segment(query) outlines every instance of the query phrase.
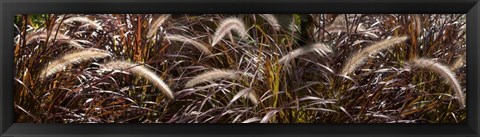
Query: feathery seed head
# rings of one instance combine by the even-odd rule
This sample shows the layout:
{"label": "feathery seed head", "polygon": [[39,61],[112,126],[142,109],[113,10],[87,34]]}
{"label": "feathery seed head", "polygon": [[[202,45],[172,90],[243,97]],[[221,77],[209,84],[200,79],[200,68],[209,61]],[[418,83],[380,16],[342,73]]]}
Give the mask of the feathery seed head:
{"label": "feathery seed head", "polygon": [[295,49],[295,50],[290,52],[286,55],[282,57],[279,61],[280,64],[284,64],[289,62],[292,59],[302,55],[306,54],[310,52],[312,52],[316,50],[320,50],[326,53],[331,53],[332,51],[329,47],[322,43],[317,43],[310,45]]}
{"label": "feathery seed head", "polygon": [[113,61],[106,63],[102,66],[104,69],[121,70],[127,71],[132,73],[135,75],[146,79],[151,83],[158,89],[166,96],[171,99],[174,99],[174,94],[173,92],[167,84],[158,76],[154,72],[142,65],[137,64],[124,61]]}
{"label": "feathery seed head", "polygon": [[213,69],[215,70],[205,72],[196,76],[192,79],[187,82],[185,86],[185,88],[188,88],[193,87],[198,84],[213,80],[220,79],[238,79],[242,78],[240,76],[241,73],[238,72],[233,70],[229,70]]}
{"label": "feathery seed head", "polygon": [[274,15],[270,14],[261,14],[261,15],[270,25],[274,27],[274,29],[278,31],[279,30],[281,29],[281,25],[279,24],[277,19]]}
{"label": "feathery seed head", "polygon": [[102,29],[101,25],[97,23],[97,22],[86,17],[71,17],[66,19],[62,22],[64,23],[67,23],[80,22],[92,27],[93,28],[97,29],[98,30],[102,30]]}
{"label": "feathery seed head", "polygon": [[177,41],[191,44],[191,45],[195,46],[195,47],[208,55],[211,55],[212,53],[208,47],[203,44],[191,39],[192,38],[188,38],[184,36],[178,35],[168,35],[164,37],[165,39],[173,41]]}
{"label": "feathery seed head", "polygon": [[[68,43],[68,45],[74,47],[78,49],[84,49],[83,45],[80,44],[76,41],[78,40],[73,40],[69,37],[65,35],[60,33],[58,33],[50,35],[49,40],[49,41],[53,41],[56,40],[61,43]],[[27,45],[32,43],[37,40],[43,41],[47,41],[46,40],[48,36],[48,33],[44,31],[37,31],[39,32],[35,32],[26,36],[26,43]]]}
{"label": "feathery seed head", "polygon": [[216,30],[213,36],[212,45],[213,46],[215,46],[226,34],[232,30],[236,32],[237,34],[243,38],[244,37],[247,35],[246,29],[243,22],[239,18],[231,17],[222,21],[219,26]]}
{"label": "feathery seed head", "polygon": [[456,78],[454,73],[444,65],[435,61],[431,59],[417,58],[418,59],[414,59],[409,63],[416,67],[429,70],[439,75],[445,79],[445,80],[454,91],[456,95],[455,99],[456,98],[461,107],[465,107],[465,99],[463,91],[461,86]]}
{"label": "feathery seed head", "polygon": [[164,14],[158,17],[154,20],[153,19],[152,23],[149,28],[147,34],[147,38],[151,38],[155,35],[158,30],[163,24],[171,15],[172,14]]}
{"label": "feathery seed head", "polygon": [[63,70],[68,66],[79,63],[85,61],[101,58],[104,58],[110,56],[110,55],[111,54],[106,51],[95,49],[86,49],[67,54],[51,62],[49,62],[47,66],[41,71],[40,78],[42,79],[50,76],[51,75]]}
{"label": "feathery seed head", "polygon": [[400,37],[395,37],[385,40],[376,43],[350,56],[344,65],[340,73],[340,74],[345,75],[349,75],[347,74],[351,73],[365,61],[369,56],[373,54],[377,54],[383,50],[387,49],[395,45],[403,42],[407,40],[407,36],[404,36]]}

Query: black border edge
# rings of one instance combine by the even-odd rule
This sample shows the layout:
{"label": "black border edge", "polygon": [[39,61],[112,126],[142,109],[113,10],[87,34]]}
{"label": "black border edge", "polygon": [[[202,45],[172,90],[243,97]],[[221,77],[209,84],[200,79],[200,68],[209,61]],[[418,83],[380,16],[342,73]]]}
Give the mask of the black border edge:
{"label": "black border edge", "polygon": [[[332,136],[332,134],[322,134],[318,132],[314,134],[306,134],[301,132],[297,134],[268,134],[267,131],[282,130],[292,127],[301,131],[307,131],[305,127],[311,127],[311,124],[303,125],[294,124],[290,126],[275,124],[268,127],[266,131],[240,131],[248,133],[232,134],[225,131],[237,130],[254,129],[265,125],[254,124],[247,127],[243,125],[208,124],[192,125],[176,124],[169,126],[146,124],[133,124],[129,125],[121,124],[108,125],[104,124],[91,125],[79,124],[64,125],[60,124],[35,124],[13,123],[14,116],[13,109],[13,93],[7,91],[13,91],[13,72],[13,54],[12,39],[13,29],[6,29],[12,27],[13,17],[17,12],[28,13],[37,13],[41,12],[62,13],[71,11],[75,13],[103,13],[107,12],[114,13],[132,12],[137,13],[171,11],[175,13],[196,12],[215,13],[219,11],[223,13],[232,13],[258,11],[262,6],[239,9],[231,9],[232,5],[239,4],[252,3],[252,0],[247,0],[243,2],[238,2],[215,0],[205,0],[201,2],[188,2],[189,0],[166,0],[160,1],[142,0],[138,1],[128,0],[103,0],[99,1],[89,0],[82,2],[74,0],[68,2],[56,0],[0,0],[0,39],[1,43],[0,48],[0,137],[13,136],[130,136],[219,136],[294,136]],[[480,47],[480,40],[478,36],[480,32],[480,4],[477,0],[390,0],[386,2],[379,0],[364,0],[360,2],[353,0],[337,0],[340,2],[333,2],[325,0],[310,2],[306,0],[289,1],[283,0],[262,0],[260,5],[274,2],[278,5],[292,8],[291,4],[308,7],[306,9],[300,10],[296,13],[304,13],[314,10],[314,4],[326,3],[322,11],[326,13],[351,11],[355,10],[361,13],[376,13],[385,12],[408,13],[467,13],[467,82],[467,95],[467,113],[468,124],[434,126],[428,125],[422,129],[422,125],[406,125],[410,127],[400,127],[389,125],[350,124],[346,126],[341,124],[325,125],[318,125],[317,129],[335,129],[335,127],[352,127],[360,129],[369,129],[377,128],[388,134],[362,134],[357,130],[349,133],[344,131],[334,136],[446,136],[478,137],[480,129],[478,123],[480,111],[479,107],[480,90],[477,84],[480,75],[478,71]],[[110,9],[104,9],[92,7],[88,8],[73,8],[71,7],[108,4],[107,2],[112,2],[114,6]],[[297,8],[283,10],[278,8],[262,9],[262,11],[272,11],[276,13],[286,13]],[[172,7],[157,10],[153,7],[163,2]],[[379,9],[370,9],[372,4],[379,4],[387,7]],[[30,5],[23,9],[14,9],[21,7],[14,4],[23,4]],[[219,134],[213,134],[212,129],[221,130]],[[353,5],[358,7],[344,10],[349,7],[344,5]],[[457,130],[455,135],[447,131],[452,129]],[[177,4],[186,4],[187,6],[179,8]],[[132,7],[133,9],[125,10],[124,7]],[[182,133],[173,135],[174,131]],[[60,7],[65,6],[57,9],[47,7]],[[218,8],[207,9],[204,7],[212,7]],[[429,133],[421,132],[423,130],[429,131]],[[208,6],[204,3],[214,4]],[[368,126],[367,128],[363,128],[359,126]],[[230,5],[224,7],[221,5]]]}
{"label": "black border edge", "polygon": [[478,82],[480,75],[479,70],[480,58],[479,60],[480,46],[480,39],[478,38],[480,31],[480,2],[477,2],[469,11],[467,14],[467,49],[473,49],[471,50],[467,50],[467,93],[468,97],[467,98],[468,101],[467,108],[477,108],[473,111],[467,109],[467,113],[468,125],[474,130],[476,135],[479,136],[480,127],[478,122],[480,119],[480,110],[478,106],[480,106],[479,102],[480,96]]}
{"label": "black border edge", "polygon": [[2,45],[0,45],[0,59],[1,57],[0,66],[1,70],[0,71],[0,113],[0,122],[1,120],[0,129],[2,134],[6,132],[8,128],[10,128],[13,123],[13,93],[7,91],[13,91],[13,80],[10,78],[13,78],[13,51],[13,46],[10,46],[9,42],[13,42],[13,29],[9,30],[7,28],[12,24],[7,22],[13,22],[13,17],[7,17],[12,13],[5,8],[5,2],[1,0],[0,7],[1,13],[0,18],[1,16],[0,30],[1,34],[0,35],[0,40]]}
{"label": "black border edge", "polygon": [[[3,77],[3,72],[0,70],[0,135],[2,135],[5,131],[4,127],[6,126],[4,124],[7,122],[3,122],[3,119],[5,119],[3,113],[4,115],[4,111],[3,105],[4,107],[3,101],[1,101],[2,100],[4,100],[3,89],[1,88],[5,87],[3,85]],[[3,3],[5,2],[1,1],[0,2],[0,19],[3,19],[4,12]],[[2,40],[3,28],[3,24],[4,23],[0,22],[0,41],[4,41]],[[0,65],[3,65],[3,61],[4,60],[0,59]],[[3,55],[2,53],[0,56],[1,59],[1,55]]]}
{"label": "black border edge", "polygon": [[[10,125],[4,120],[7,119],[6,115],[5,107],[3,106],[7,105],[4,103],[6,98],[5,94],[4,81],[6,80],[4,77],[4,69],[0,70],[0,120],[1,124],[0,125],[0,133],[3,134]],[[0,40],[2,45],[5,45],[4,37],[3,36],[4,32],[3,30],[6,25],[3,21],[1,22],[0,23]],[[4,1],[0,1],[0,17],[2,21],[4,19],[5,9],[6,8],[3,8]],[[0,65],[5,65],[5,64],[3,57],[4,53],[3,46],[0,45]]]}
{"label": "black border edge", "polygon": [[[477,0],[244,0],[240,1],[228,0],[82,0],[84,1],[76,0],[3,0],[9,3],[15,3],[20,4],[25,9],[16,9],[25,13],[82,13],[90,14],[105,13],[155,13],[168,12],[173,14],[178,13],[217,13],[220,11],[223,13],[292,13],[293,10],[296,13],[309,13],[313,11],[320,11],[323,13],[377,13],[381,12],[386,13],[465,13],[475,4]],[[38,7],[56,7],[54,8],[44,8],[40,10]],[[106,5],[110,8],[100,8]],[[81,8],[71,8],[73,7],[83,7]]]}

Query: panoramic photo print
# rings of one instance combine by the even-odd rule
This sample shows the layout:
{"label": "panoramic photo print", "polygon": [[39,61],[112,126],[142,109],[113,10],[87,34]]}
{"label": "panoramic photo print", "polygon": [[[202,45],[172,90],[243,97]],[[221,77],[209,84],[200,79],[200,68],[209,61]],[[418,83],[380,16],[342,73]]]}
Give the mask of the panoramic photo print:
{"label": "panoramic photo print", "polygon": [[14,97],[15,121],[21,123],[325,123],[466,123],[466,14],[22,14],[14,17]]}

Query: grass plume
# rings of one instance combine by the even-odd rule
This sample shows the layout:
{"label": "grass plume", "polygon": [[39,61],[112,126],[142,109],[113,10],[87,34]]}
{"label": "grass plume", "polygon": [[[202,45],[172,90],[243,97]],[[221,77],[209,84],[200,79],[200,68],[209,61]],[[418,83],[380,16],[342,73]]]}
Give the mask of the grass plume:
{"label": "grass plume", "polygon": [[150,26],[147,33],[147,38],[152,38],[156,33],[160,27],[171,15],[169,14],[164,14],[160,16],[155,19]]}
{"label": "grass plume", "polygon": [[329,48],[329,47],[322,43],[316,43],[309,46],[304,46],[300,48],[295,49],[295,50],[290,52],[286,55],[282,57],[279,61],[280,64],[284,64],[289,62],[292,59],[305,54],[312,52],[316,50],[321,50],[321,51],[329,53],[333,51]]}
{"label": "grass plume", "polygon": [[239,79],[240,77],[239,73],[236,71],[232,70],[228,70],[214,69],[215,70],[205,72],[196,76],[190,80],[186,83],[185,88],[188,88],[193,87],[198,84],[213,80],[220,79]]}
{"label": "grass plume", "polygon": [[385,40],[376,43],[350,56],[346,62],[341,70],[340,74],[345,75],[351,73],[365,61],[369,56],[369,55],[376,54],[383,50],[387,49],[395,45],[403,42],[407,40],[407,36],[404,36],[400,37],[395,37]]}
{"label": "grass plume", "polygon": [[[14,17],[13,36],[14,77],[12,82],[16,121],[22,123],[231,123],[433,123],[443,124],[465,123],[468,118],[467,108],[462,108],[456,91],[443,77],[427,68],[423,69],[413,66],[410,61],[418,57],[432,59],[450,68],[461,87],[465,101],[468,96],[466,85],[469,81],[466,71],[465,52],[467,15],[463,14],[263,14],[256,14],[48,14],[19,14]],[[56,60],[86,49],[100,49],[112,56],[95,59],[78,59],[69,65],[44,69]],[[224,25],[222,37],[218,32],[215,45],[211,48],[216,30],[221,30],[221,24],[231,17],[239,18],[232,26]],[[403,36],[409,37],[403,42],[386,42],[382,45],[376,42]],[[356,63],[346,75],[340,74],[347,61]],[[97,30],[92,23],[98,24],[104,30]],[[45,78],[47,70],[54,72]],[[435,30],[424,34],[422,30]],[[351,59],[357,53],[356,60]],[[243,25],[240,29],[233,28]]]}
{"label": "grass plume", "polygon": [[110,56],[110,53],[101,50],[95,49],[84,49],[86,50],[82,50],[68,54],[65,55],[51,62],[42,70],[40,74],[40,78],[46,78],[58,72],[63,70],[68,66],[82,62],[94,59],[102,58]]}
{"label": "grass plume", "polygon": [[177,41],[181,42],[188,43],[194,46],[201,51],[207,54],[207,55],[211,55],[212,53],[208,47],[201,43],[191,39],[192,38],[188,38],[184,36],[178,35],[168,35],[164,37],[166,39],[172,41]]}
{"label": "grass plume", "polygon": [[132,73],[135,75],[146,79],[151,83],[158,89],[166,96],[171,99],[174,99],[174,95],[173,92],[167,84],[158,76],[152,71],[142,65],[137,64],[124,61],[112,61],[107,63],[102,66],[104,69],[121,70],[127,71]]}
{"label": "grass plume", "polygon": [[81,44],[67,36],[63,34],[59,33],[58,33],[55,35],[53,34],[48,38],[48,33],[44,31],[39,31],[34,33],[33,33],[26,36],[26,43],[27,45],[33,43],[38,40],[42,41],[46,41],[47,38],[51,41],[56,40],[61,43],[66,43],[70,46],[74,47],[78,49],[82,49],[84,48]]}
{"label": "grass plume", "polygon": [[257,95],[255,94],[253,89],[251,88],[245,88],[247,89],[240,90],[232,99],[229,104],[233,103],[235,101],[239,98],[241,97],[245,99],[247,99],[252,103],[255,105],[257,105],[259,102]]}
{"label": "grass plume", "polygon": [[80,22],[90,26],[98,30],[102,30],[102,27],[96,22],[95,21],[90,19],[86,17],[71,17],[66,19],[62,22],[64,23],[67,23]]}
{"label": "grass plume", "polygon": [[277,18],[272,14],[261,14],[261,15],[270,25],[274,27],[274,29],[278,31],[279,30],[281,29],[281,26],[278,22]]}
{"label": "grass plume", "polygon": [[239,36],[243,37],[247,35],[246,29],[244,23],[238,18],[231,17],[222,21],[219,26],[216,30],[213,36],[212,46],[216,45],[225,35],[226,34],[232,30],[234,30]]}
{"label": "grass plume", "polygon": [[411,62],[412,65],[416,67],[429,70],[436,73],[437,74],[444,78],[451,88],[455,91],[456,97],[455,97],[460,105],[462,106],[460,107],[465,107],[465,99],[463,91],[461,86],[456,78],[454,73],[444,65],[431,59],[417,58],[418,59],[413,59]]}
{"label": "grass plume", "polygon": [[260,102],[257,95],[255,94],[254,90],[250,90],[244,94],[243,97],[249,99],[252,103],[256,105]]}

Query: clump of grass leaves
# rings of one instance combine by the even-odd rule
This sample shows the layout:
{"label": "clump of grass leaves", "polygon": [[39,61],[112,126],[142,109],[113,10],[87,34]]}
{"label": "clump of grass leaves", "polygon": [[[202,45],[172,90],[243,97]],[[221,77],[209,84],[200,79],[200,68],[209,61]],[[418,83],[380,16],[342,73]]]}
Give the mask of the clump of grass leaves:
{"label": "clump of grass leaves", "polygon": [[17,122],[54,123],[464,123],[466,119],[466,40],[465,15],[453,14],[241,14],[93,14],[86,15],[73,14],[30,14],[15,16],[15,61],[14,104]]}

